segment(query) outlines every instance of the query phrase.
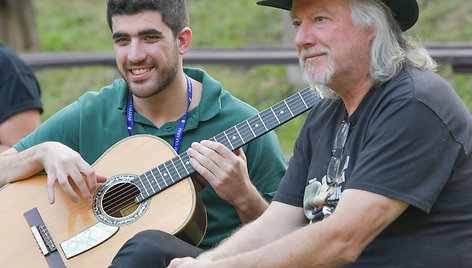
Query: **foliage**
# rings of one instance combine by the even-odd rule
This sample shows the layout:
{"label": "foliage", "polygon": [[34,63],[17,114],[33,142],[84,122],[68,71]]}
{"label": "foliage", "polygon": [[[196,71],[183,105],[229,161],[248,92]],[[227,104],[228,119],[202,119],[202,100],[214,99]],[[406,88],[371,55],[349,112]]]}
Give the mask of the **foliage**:
{"label": "foliage", "polygon": [[[255,4],[256,0],[216,1],[212,0],[187,0],[193,34],[192,48],[223,48],[278,46],[282,45],[283,28],[281,22],[282,11],[273,8],[261,7]],[[110,31],[106,22],[106,0],[33,0],[42,51],[111,50],[112,46]],[[272,66],[200,66],[223,83],[224,87],[234,95],[262,110],[279,101],[301,88],[295,85],[288,79],[286,66],[270,65]],[[472,17],[467,14],[472,14],[472,2],[468,0],[418,0],[421,7],[421,14],[418,24],[407,33],[428,42],[445,42],[472,41]],[[102,67],[83,67],[45,70],[36,72],[42,88],[42,100],[45,106],[44,121],[52,114],[75,99],[87,90],[97,90],[110,83],[117,74],[114,68]],[[453,74],[450,67],[443,66],[440,73],[454,88],[472,110],[472,79],[470,74]],[[296,138],[303,122],[303,117],[299,117],[276,129],[285,154],[290,155]]]}

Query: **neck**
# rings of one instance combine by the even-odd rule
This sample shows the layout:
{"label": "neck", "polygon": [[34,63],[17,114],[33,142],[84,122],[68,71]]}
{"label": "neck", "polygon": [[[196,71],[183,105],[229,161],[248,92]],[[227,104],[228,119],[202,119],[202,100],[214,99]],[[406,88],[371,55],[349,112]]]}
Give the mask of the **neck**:
{"label": "neck", "polygon": [[[155,126],[159,128],[166,123],[169,122],[175,121],[182,117],[187,109],[188,105],[188,93],[187,82],[183,70],[177,74],[177,75],[174,81],[157,94],[146,98],[140,98],[133,96],[134,107],[137,112],[152,122]],[[202,85],[200,82],[190,79],[192,84],[193,96],[189,109],[190,110],[196,107],[200,101],[202,89]]]}
{"label": "neck", "polygon": [[330,84],[330,88],[334,90],[340,96],[344,103],[348,114],[346,115],[349,117],[353,114],[365,96],[373,86],[374,82],[369,76],[365,79],[352,79],[351,81],[345,80],[342,82],[337,82]]}

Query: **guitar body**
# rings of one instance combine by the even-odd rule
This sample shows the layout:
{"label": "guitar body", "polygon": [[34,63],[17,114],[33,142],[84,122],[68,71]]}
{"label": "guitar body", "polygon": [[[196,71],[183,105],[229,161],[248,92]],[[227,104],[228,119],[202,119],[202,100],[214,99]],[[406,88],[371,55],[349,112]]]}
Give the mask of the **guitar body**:
{"label": "guitar body", "polygon": [[[147,204],[140,215],[134,215],[134,221],[119,224],[116,232],[104,241],[93,247],[68,258],[64,252],[61,243],[94,226],[100,222],[97,216],[102,204],[97,192],[93,206],[86,202],[74,203],[62,190],[56,183],[55,192],[56,200],[53,205],[49,205],[46,183],[46,175],[39,175],[31,178],[13,183],[0,191],[0,210],[1,216],[0,225],[3,232],[0,247],[0,262],[2,267],[49,267],[23,214],[36,207],[62,259],[67,267],[107,267],[117,252],[126,241],[138,232],[149,229],[158,229],[175,235],[195,244],[200,242],[206,230],[206,215],[202,204],[197,197],[194,186],[190,177],[182,180],[146,200]],[[148,135],[136,135],[125,139],[117,143],[104,153],[93,165],[96,172],[110,179],[119,178],[122,174],[136,176],[175,156],[175,151],[164,141],[159,138]],[[114,223],[104,223],[108,226]]]}

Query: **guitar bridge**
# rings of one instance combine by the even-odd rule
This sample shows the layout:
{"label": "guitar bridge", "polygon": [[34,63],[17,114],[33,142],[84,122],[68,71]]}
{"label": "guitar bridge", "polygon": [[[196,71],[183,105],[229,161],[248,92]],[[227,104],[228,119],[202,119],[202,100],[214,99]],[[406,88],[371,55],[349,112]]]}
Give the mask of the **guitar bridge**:
{"label": "guitar bridge", "polygon": [[56,247],[50,234],[41,217],[37,208],[34,208],[24,213],[24,216],[37,243],[41,251],[50,267],[58,268],[59,267],[63,268],[65,265]]}
{"label": "guitar bridge", "polygon": [[36,225],[31,227],[31,230],[35,239],[43,254],[45,256],[55,251],[57,251],[57,249],[54,243],[51,238],[49,232],[44,224],[40,224],[42,225]]}

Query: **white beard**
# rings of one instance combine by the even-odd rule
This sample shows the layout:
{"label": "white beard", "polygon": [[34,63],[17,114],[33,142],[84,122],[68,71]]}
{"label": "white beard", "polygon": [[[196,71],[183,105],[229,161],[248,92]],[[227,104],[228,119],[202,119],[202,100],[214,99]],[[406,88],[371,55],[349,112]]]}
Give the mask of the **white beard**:
{"label": "white beard", "polygon": [[[311,48],[307,49],[303,48],[300,55],[299,60],[300,65],[304,70],[303,77],[304,81],[308,83],[312,88],[317,90],[318,94],[323,98],[335,99],[339,99],[339,95],[328,87],[326,85],[330,83],[336,70],[334,61],[333,61],[330,50],[326,48],[316,50]],[[320,53],[327,53],[329,60],[329,65],[327,70],[322,73],[318,74],[315,71],[317,66],[313,63],[309,63],[305,64],[302,59],[306,56]]]}

